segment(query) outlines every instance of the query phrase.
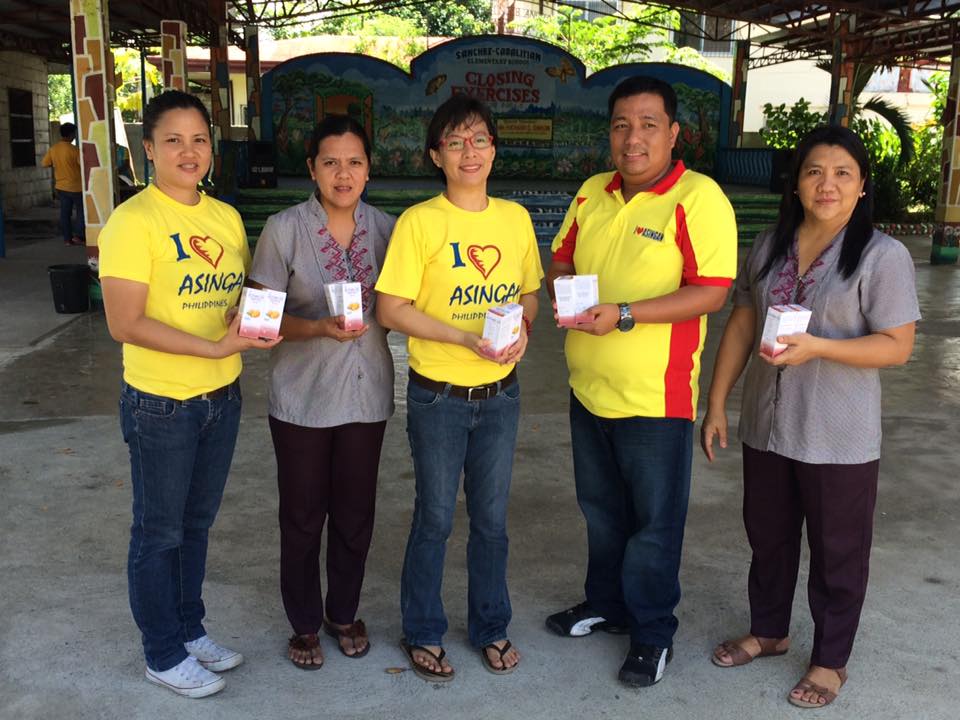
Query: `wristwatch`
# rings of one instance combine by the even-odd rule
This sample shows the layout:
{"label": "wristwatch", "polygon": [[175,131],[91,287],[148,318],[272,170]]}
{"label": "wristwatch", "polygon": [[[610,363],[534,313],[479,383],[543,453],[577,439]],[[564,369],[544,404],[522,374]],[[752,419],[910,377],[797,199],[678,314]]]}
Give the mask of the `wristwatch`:
{"label": "wristwatch", "polygon": [[619,319],[617,323],[617,328],[622,332],[627,332],[634,328],[635,324],[634,318],[632,317],[630,305],[629,303],[621,303],[618,305],[619,311]]}

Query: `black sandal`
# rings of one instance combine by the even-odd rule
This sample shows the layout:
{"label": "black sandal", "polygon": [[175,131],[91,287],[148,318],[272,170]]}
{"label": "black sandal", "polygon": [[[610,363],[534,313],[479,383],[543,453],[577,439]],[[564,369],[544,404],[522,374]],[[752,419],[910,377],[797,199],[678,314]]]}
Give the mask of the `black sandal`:
{"label": "black sandal", "polygon": [[[354,622],[343,629],[338,628],[329,621],[325,619],[323,623],[324,631],[330,636],[337,640],[338,647],[343,655],[349,658],[354,659],[360,658],[364,656],[369,652],[371,644],[363,621],[358,619]],[[356,650],[356,639],[361,637],[366,638],[367,642],[363,650],[360,650],[352,654],[347,653],[340,643],[342,638],[349,638]]]}
{"label": "black sandal", "polygon": [[[455,672],[452,667],[447,673],[442,670],[443,665],[442,661],[446,656],[445,650],[441,649],[439,653],[435,653],[427,648],[419,645],[412,645],[401,639],[400,646],[408,657],[413,672],[419,677],[429,682],[449,682],[454,678]],[[433,671],[426,667],[415,661],[413,654],[416,650],[432,657],[441,668],[439,671]]]}
{"label": "black sandal", "polygon": [[[310,653],[311,658],[316,659],[312,652],[320,647],[319,639],[316,634],[299,635],[295,634],[288,641],[288,651],[292,649],[297,651]],[[323,659],[320,657],[320,663],[300,661],[294,659],[288,655],[288,659],[297,667],[303,670],[319,670],[323,665]]]}
{"label": "black sandal", "polygon": [[[493,643],[487,645],[479,650],[485,668],[490,672],[497,675],[503,675],[511,673],[515,670],[519,664],[518,662],[511,666],[507,667],[503,659],[505,655],[512,647],[511,641],[507,640],[502,648]],[[495,666],[487,652],[490,648],[494,650],[499,654],[500,667]]]}

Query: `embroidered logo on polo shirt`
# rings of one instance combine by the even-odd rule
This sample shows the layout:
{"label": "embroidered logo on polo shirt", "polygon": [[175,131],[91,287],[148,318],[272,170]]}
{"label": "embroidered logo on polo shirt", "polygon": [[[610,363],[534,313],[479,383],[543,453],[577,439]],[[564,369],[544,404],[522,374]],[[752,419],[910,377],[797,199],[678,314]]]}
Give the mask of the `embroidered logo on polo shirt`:
{"label": "embroidered logo on polo shirt", "polygon": [[662,241],[664,237],[663,233],[650,228],[645,228],[641,226],[637,226],[635,232],[637,235],[651,239],[658,242]]}

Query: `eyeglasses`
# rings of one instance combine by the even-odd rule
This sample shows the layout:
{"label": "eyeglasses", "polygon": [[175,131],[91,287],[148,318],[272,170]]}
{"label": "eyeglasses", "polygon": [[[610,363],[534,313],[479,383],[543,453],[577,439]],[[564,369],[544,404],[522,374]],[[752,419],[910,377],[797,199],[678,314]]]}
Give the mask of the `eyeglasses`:
{"label": "eyeglasses", "polygon": [[477,150],[483,150],[493,146],[493,136],[483,133],[478,133],[470,137],[465,137],[454,135],[448,136],[440,140],[439,145],[451,151],[457,152],[463,150],[467,144]]}

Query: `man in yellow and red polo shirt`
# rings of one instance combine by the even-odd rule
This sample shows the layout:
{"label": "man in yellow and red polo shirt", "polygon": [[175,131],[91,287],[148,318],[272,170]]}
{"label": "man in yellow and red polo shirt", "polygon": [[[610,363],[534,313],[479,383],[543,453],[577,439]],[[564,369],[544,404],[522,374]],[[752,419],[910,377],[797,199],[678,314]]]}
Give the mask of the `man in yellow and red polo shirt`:
{"label": "man in yellow and red polo shirt", "polygon": [[571,385],[570,416],[577,498],[587,524],[588,557],[584,602],[547,618],[547,627],[564,636],[582,636],[596,629],[630,634],[631,646],[619,674],[620,681],[633,687],[658,683],[669,660],[678,622],[673,612],[681,597],[678,576],[689,490],[700,359],[706,332],[706,314],[722,308],[736,271],[737,232],[733,209],[716,182],[671,159],[678,131],[676,94],[668,83],[640,75],[620,82],[609,98],[611,156],[617,170],[592,177],[579,189],[553,245],[553,260],[546,278],[552,295],[554,278],[569,274],[597,274],[600,304],[590,310],[592,320],[568,332],[565,347]]}

